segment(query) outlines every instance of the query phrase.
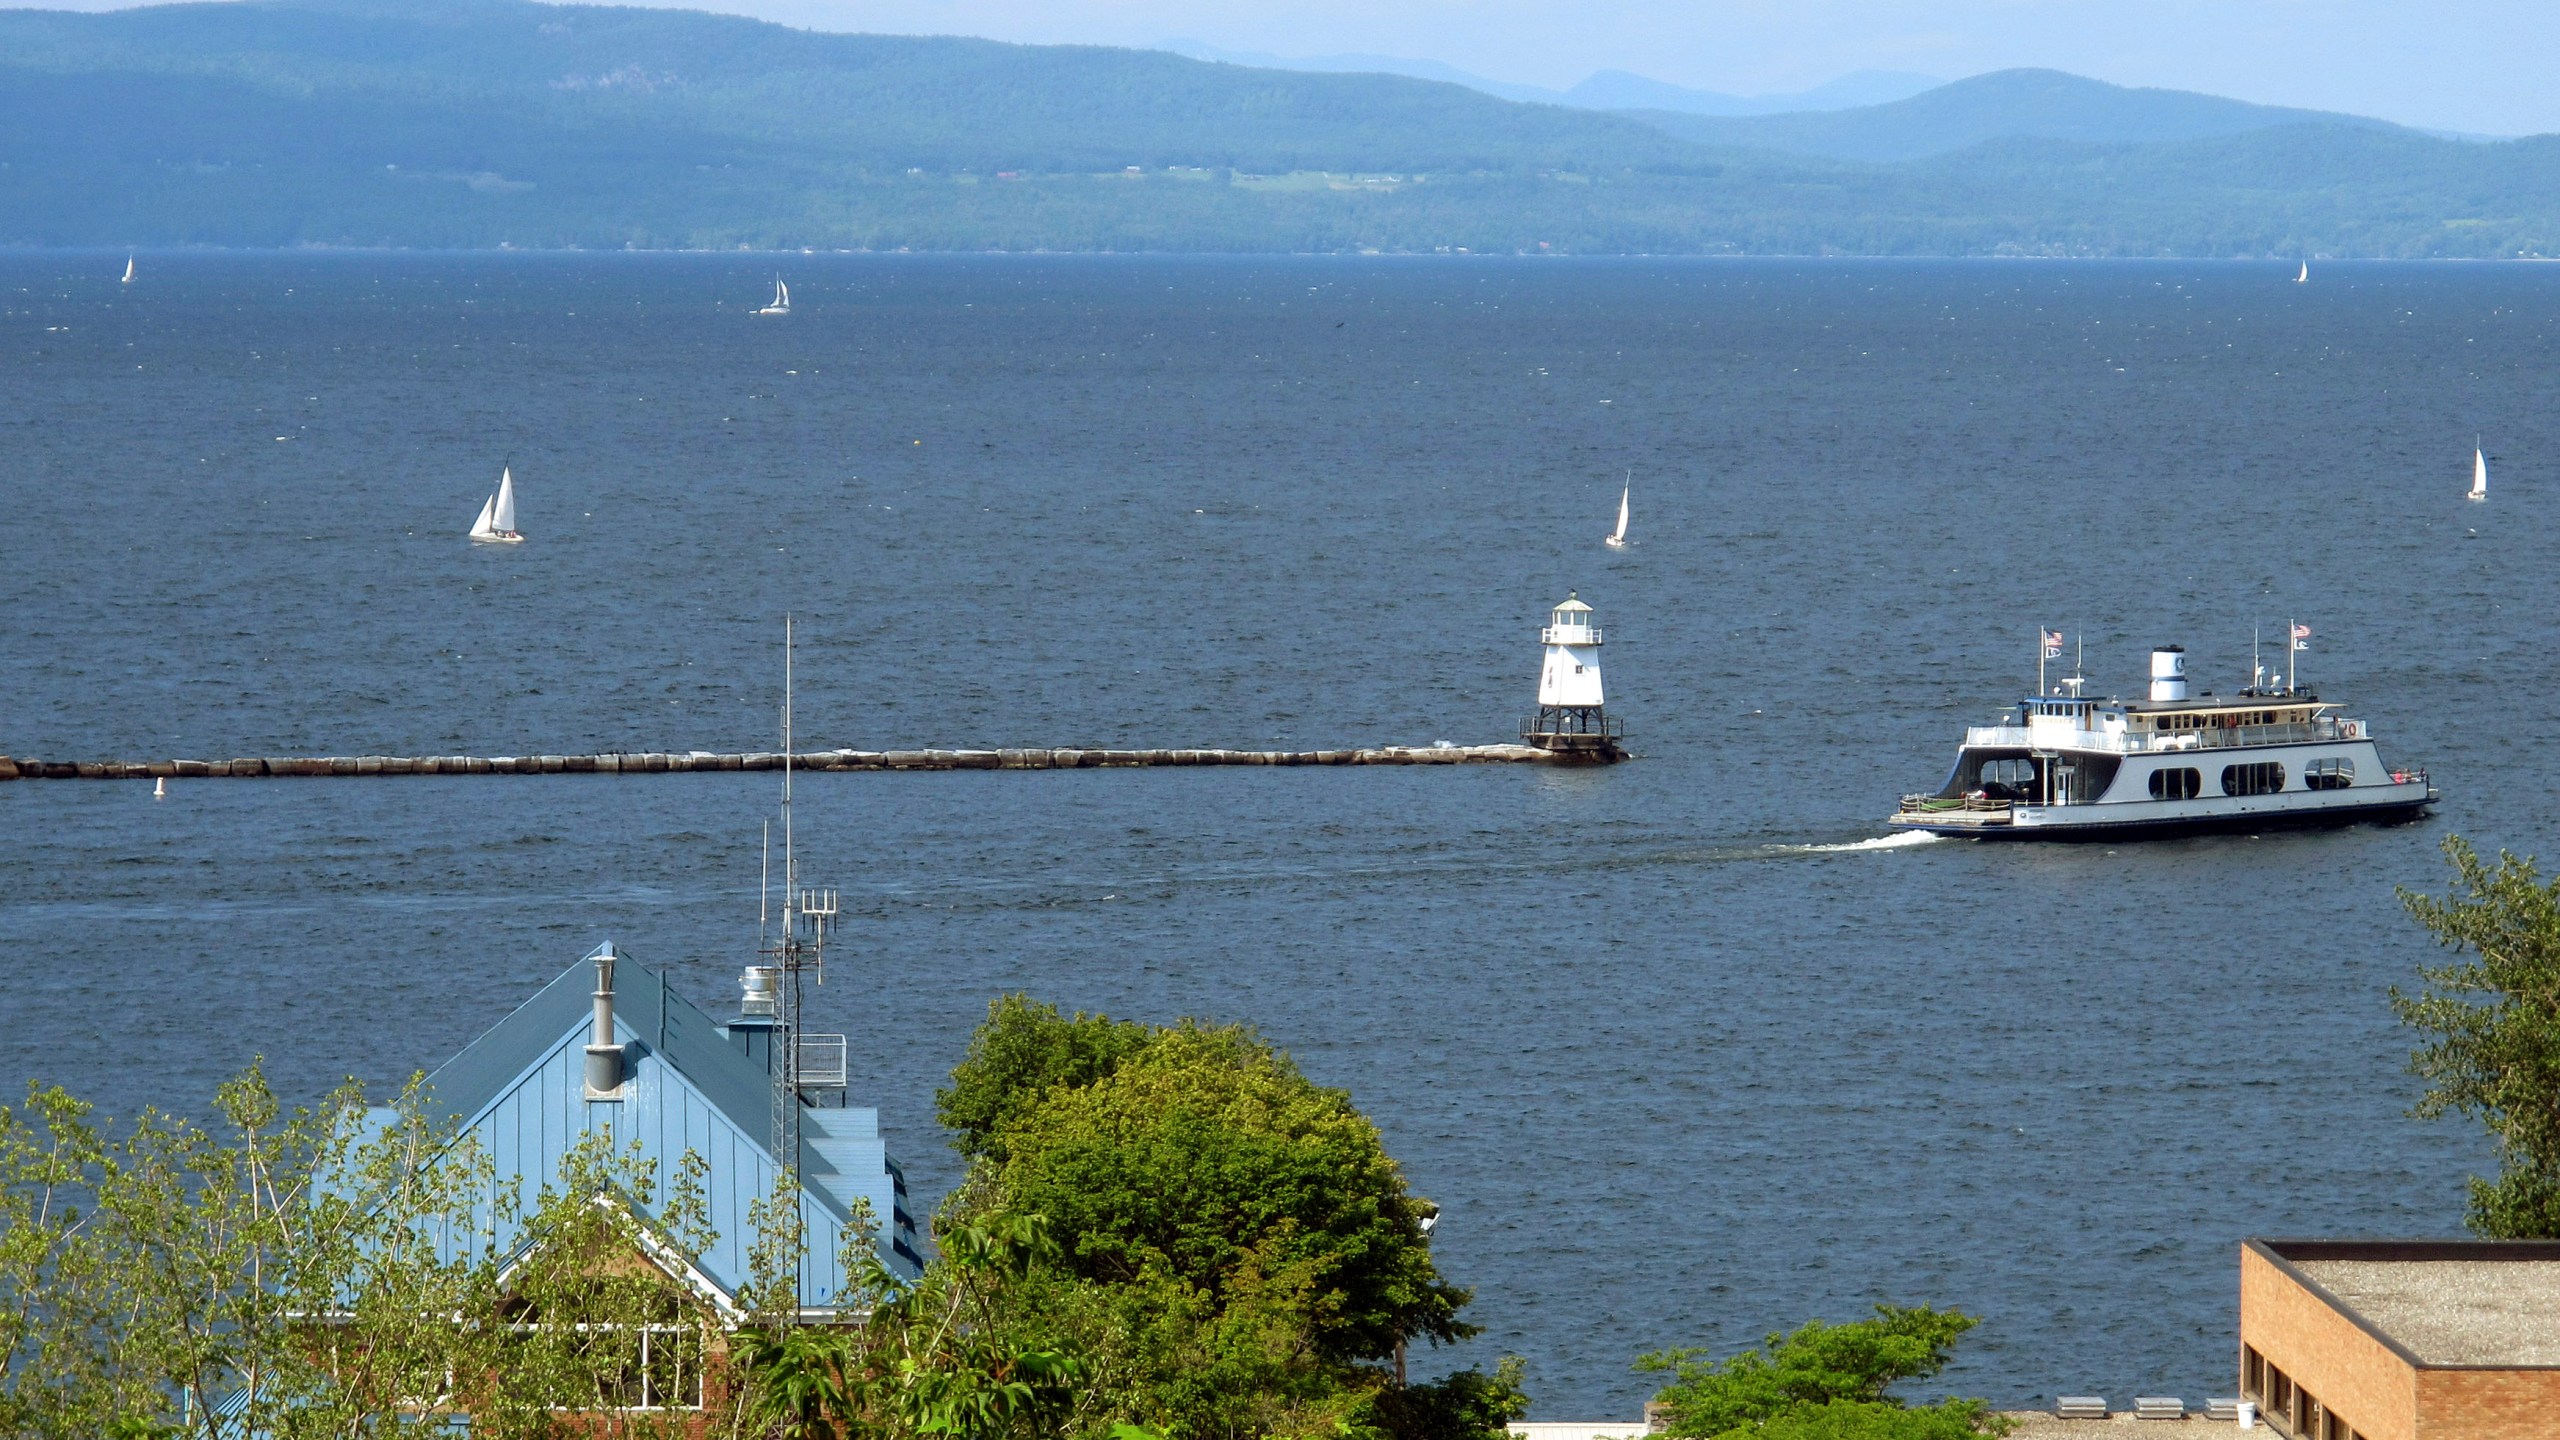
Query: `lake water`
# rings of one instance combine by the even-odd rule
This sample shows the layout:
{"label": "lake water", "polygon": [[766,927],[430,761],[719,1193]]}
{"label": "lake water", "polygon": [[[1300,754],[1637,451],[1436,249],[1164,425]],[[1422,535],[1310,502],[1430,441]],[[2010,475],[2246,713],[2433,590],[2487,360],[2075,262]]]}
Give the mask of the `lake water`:
{"label": "lake water", "polygon": [[[1652,1387],[1631,1356],[1924,1301],[1983,1316],[1948,1384],[2001,1401],[2233,1390],[2236,1247],[2245,1236],[2452,1234],[2483,1147],[2461,1123],[2420,1124],[2386,992],[2432,954],[2392,890],[2442,885],[2441,835],[2546,850],[2554,808],[2556,270],[2521,266],[2286,265],[144,254],[128,288],[117,255],[0,255],[0,752],[61,758],[770,748],[785,612],[798,614],[805,745],[1323,745],[1506,739],[1531,701],[1542,612],[1572,588],[1601,609],[1612,700],[1641,759],[1620,767],[812,775],[797,796],[805,874],[844,887],[848,917],[815,1020],[853,1034],[853,1079],[928,1201],[953,1180],[931,1095],[999,991],[1142,1018],[1248,1019],[1367,1109],[1444,1220],[1436,1246],[1488,1332],[1457,1359],[1526,1355],[1539,1418],[1631,1417]],[[0,786],[0,1078],[60,1080],[112,1109],[193,1107],[255,1055],[298,1094],[437,1064],[604,936],[725,1014],[754,936],[759,827],[778,799],[770,776],[416,780]],[[2316,627],[2302,673],[2445,790],[2437,820],[2401,828],[2083,848],[1874,843],[1898,793],[1937,784],[1958,737],[2033,684],[2036,627],[2069,631],[2101,688],[2137,687],[2150,645],[2184,643],[2200,687],[2234,689],[2289,616]],[[531,544],[474,548],[460,536],[507,462]],[[2497,471],[2487,506],[2462,502],[2476,433]],[[1599,546],[1632,470],[1635,545]],[[752,319],[781,270],[796,313]]]}

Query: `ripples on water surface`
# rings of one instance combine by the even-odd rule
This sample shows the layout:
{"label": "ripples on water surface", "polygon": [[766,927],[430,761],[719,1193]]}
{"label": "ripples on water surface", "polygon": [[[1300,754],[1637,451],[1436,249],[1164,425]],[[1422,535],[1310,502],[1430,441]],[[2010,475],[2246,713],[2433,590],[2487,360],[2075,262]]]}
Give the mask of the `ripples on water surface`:
{"label": "ripples on water surface", "polygon": [[[1489,1330],[1464,1358],[1526,1353],[1541,1417],[1631,1416],[1650,1385],[1626,1361],[1666,1343],[1737,1346],[1803,1318],[1927,1300],[1986,1316],[1953,1382],[2001,1400],[2230,1390],[2236,1242],[2250,1234],[2449,1234],[2480,1149],[2460,1126],[2417,1124],[2384,991],[2430,954],[2390,892],[2438,885],[2441,831],[2532,851],[2553,812],[2552,270],[2328,265],[2305,287],[2276,265],[1225,261],[787,257],[797,314],[758,321],[770,257],[145,256],[130,288],[117,255],[0,257],[0,751],[65,757],[747,748],[771,745],[783,612],[802,615],[801,730],[808,744],[1320,745],[1503,739],[1531,697],[1540,611],[1575,586],[1609,627],[1609,681],[1643,761],[1600,773],[1501,768],[810,776],[799,793],[806,873],[844,887],[850,919],[816,1018],[855,1034],[854,1079],[927,1196],[952,1180],[930,1099],[990,995],[1010,988],[1128,1016],[1249,1018],[1378,1118],[1419,1189],[1447,1208],[1438,1246]],[[604,935],[724,1009],[751,943],[764,775],[308,782],[0,786],[5,1074],[60,1079],[112,1108],[192,1104],[257,1053],[297,1093],[438,1063]],[[2062,850],[1877,840],[1895,795],[1937,782],[1959,733],[2029,685],[2038,624],[2082,634],[2102,685],[2137,685],[2148,646],[2183,641],[2202,687],[2241,683],[2253,624],[2316,626],[2306,674],[2378,726],[2387,758],[2428,764],[2449,796],[2440,821],[2405,828]],[[531,544],[475,549],[459,536],[510,458]],[[2475,432],[2497,469],[2489,505],[2461,502]],[[1636,546],[1598,546],[1632,467]]]}

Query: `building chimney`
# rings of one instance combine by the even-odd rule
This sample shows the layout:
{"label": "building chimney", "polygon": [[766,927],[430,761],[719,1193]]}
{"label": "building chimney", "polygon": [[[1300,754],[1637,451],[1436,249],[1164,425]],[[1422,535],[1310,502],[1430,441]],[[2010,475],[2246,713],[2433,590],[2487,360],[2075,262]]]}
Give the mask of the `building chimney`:
{"label": "building chimney", "polygon": [[613,1011],[615,954],[609,941],[598,948],[593,957],[597,967],[597,988],[594,993],[593,1028],[589,1044],[585,1048],[585,1073],[588,1098],[618,1098],[623,1082],[624,1051],[615,1040]]}
{"label": "building chimney", "polygon": [[2181,646],[2156,647],[2151,655],[2149,700],[2156,703],[2183,702],[2189,698],[2184,652]]}

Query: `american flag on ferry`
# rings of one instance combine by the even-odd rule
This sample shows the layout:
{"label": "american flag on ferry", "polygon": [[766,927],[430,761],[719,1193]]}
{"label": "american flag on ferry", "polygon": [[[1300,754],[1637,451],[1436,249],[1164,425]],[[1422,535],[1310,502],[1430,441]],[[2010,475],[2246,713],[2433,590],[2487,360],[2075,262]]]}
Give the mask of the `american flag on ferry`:
{"label": "american flag on ferry", "polygon": [[2294,622],[2291,626],[2291,635],[2294,650],[2301,651],[2308,650],[2307,641],[2312,635],[2312,629],[2307,625]]}
{"label": "american flag on ferry", "polygon": [[2054,630],[2040,630],[2044,658],[2050,660],[2059,658],[2062,652],[2064,640],[2062,632]]}

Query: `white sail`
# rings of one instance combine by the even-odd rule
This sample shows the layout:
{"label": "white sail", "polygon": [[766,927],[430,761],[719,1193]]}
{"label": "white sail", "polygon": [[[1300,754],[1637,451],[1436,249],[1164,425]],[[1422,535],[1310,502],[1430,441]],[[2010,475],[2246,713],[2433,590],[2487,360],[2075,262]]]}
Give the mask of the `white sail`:
{"label": "white sail", "polygon": [[1630,515],[1631,482],[1623,491],[1615,530],[1605,539],[1605,543],[1612,547],[1623,547],[1626,541]]}
{"label": "white sail", "polygon": [[2477,501],[2486,499],[2488,490],[2488,468],[2486,463],[2484,450],[2475,447],[2475,467],[2472,485],[2467,498]]}
{"label": "white sail", "polygon": [[2297,283],[2307,283],[2308,275],[2307,261],[2302,263],[2297,276]]}
{"label": "white sail", "polygon": [[765,315],[787,315],[790,311],[790,302],[786,283],[777,277],[776,292],[772,302],[755,313]]}
{"label": "white sail", "polygon": [[135,280],[135,258],[129,254],[127,266],[122,277],[122,283],[129,284]]}
{"label": "white sail", "polygon": [[511,468],[502,468],[502,480],[493,502],[492,526],[496,533],[510,535],[516,531],[515,495],[512,487]]}
{"label": "white sail", "polygon": [[470,538],[478,539],[492,537],[495,533],[492,521],[495,501],[494,497],[485,498],[483,506],[469,533]]}

